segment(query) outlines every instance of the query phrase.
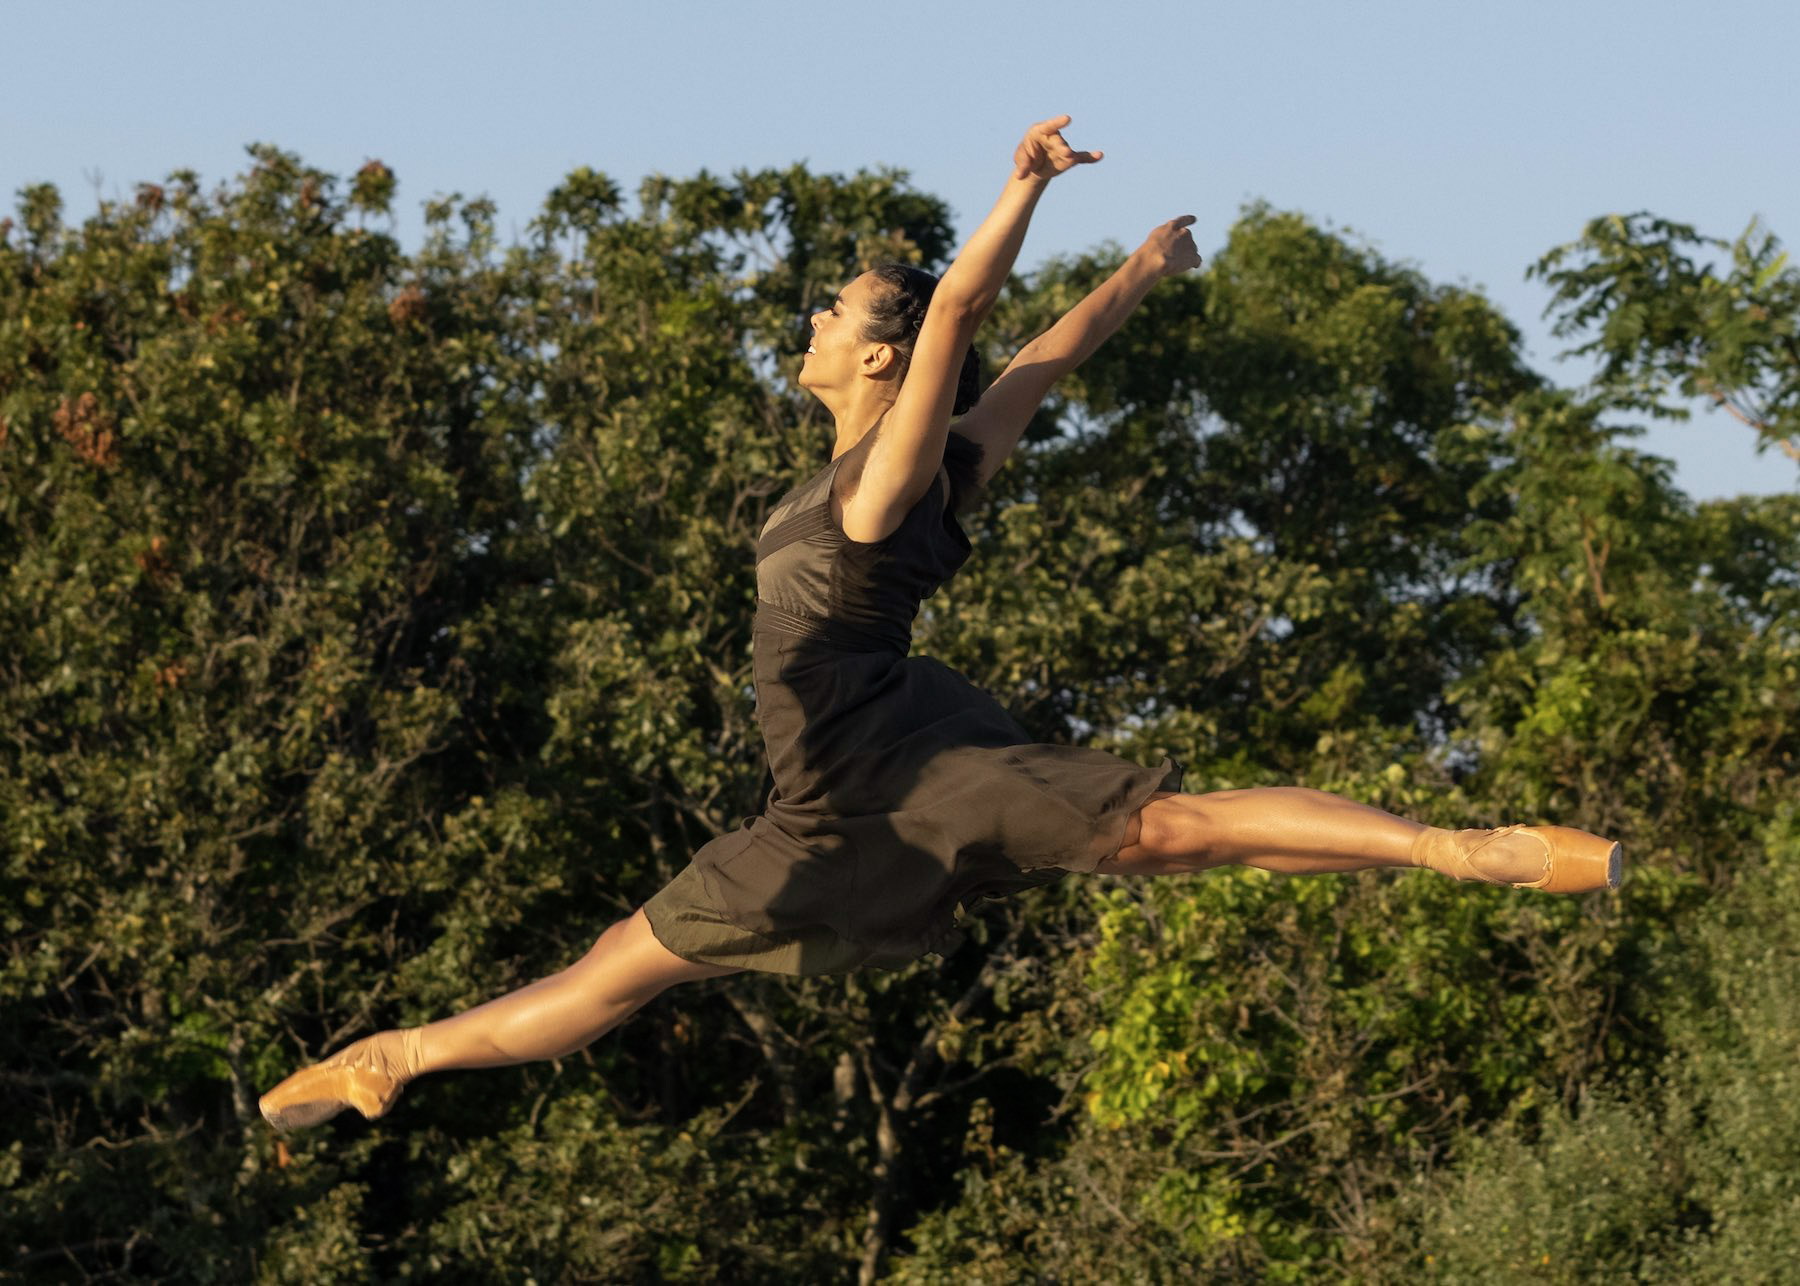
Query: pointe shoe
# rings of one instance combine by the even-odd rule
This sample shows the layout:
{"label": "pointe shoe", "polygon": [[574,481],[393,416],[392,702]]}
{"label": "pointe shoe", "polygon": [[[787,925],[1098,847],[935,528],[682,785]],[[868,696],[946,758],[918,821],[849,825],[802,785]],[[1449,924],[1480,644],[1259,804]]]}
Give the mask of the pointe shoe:
{"label": "pointe shoe", "polygon": [[[259,1103],[263,1115],[275,1129],[284,1131],[308,1127],[329,1119],[348,1107],[353,1107],[369,1120],[385,1114],[399,1097],[405,1085],[416,1076],[419,1063],[419,1028],[411,1028],[395,1033],[382,1033],[354,1043],[326,1060],[295,1073],[262,1096]],[[392,1051],[383,1037],[399,1036],[399,1051]]]}
{"label": "pointe shoe", "polygon": [[1499,828],[1450,831],[1434,828],[1421,833],[1413,842],[1412,861],[1460,880],[1474,880],[1553,893],[1579,893],[1619,887],[1622,873],[1622,845],[1571,827],[1514,825]]}

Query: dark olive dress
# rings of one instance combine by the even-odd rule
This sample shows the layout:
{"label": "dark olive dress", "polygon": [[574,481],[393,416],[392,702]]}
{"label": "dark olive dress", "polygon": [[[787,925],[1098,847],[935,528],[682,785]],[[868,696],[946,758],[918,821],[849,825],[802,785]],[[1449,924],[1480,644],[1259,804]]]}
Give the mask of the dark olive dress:
{"label": "dark olive dress", "polygon": [[864,543],[846,537],[832,513],[830,489],[847,464],[859,465],[868,437],[781,499],[759,536],[753,645],[756,709],[775,783],[763,813],[701,847],[689,865],[643,907],[658,941],[685,959],[794,975],[845,972],[866,965],[897,968],[927,953],[948,954],[962,939],[954,924],[960,907],[1092,870],[1120,848],[1127,820],[1156,792],[1179,790],[1182,768],[1172,759],[1150,769],[1098,750],[1034,743],[993,698],[935,659],[908,656],[917,607],[965,562],[971,546],[955,515],[972,486],[980,447],[952,433],[938,480],[887,539]]}

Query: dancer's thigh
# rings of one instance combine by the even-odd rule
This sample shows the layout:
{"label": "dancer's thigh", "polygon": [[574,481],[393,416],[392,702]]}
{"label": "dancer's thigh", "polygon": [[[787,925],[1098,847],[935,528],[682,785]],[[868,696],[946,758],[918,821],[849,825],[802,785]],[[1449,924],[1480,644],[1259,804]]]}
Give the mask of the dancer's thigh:
{"label": "dancer's thigh", "polygon": [[648,997],[679,983],[740,973],[741,968],[690,961],[670,951],[655,936],[641,906],[632,915],[608,927],[585,956],[571,968],[592,975],[604,975],[608,990]]}

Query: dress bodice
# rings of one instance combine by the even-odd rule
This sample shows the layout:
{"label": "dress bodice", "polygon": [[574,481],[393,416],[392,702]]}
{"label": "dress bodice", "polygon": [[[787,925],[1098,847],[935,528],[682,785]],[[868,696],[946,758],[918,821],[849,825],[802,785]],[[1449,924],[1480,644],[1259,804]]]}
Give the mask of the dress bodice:
{"label": "dress bodice", "polygon": [[933,486],[910,509],[896,530],[880,541],[862,542],[846,537],[832,511],[831,495],[852,449],[786,494],[771,513],[757,542],[757,632],[769,630],[816,639],[856,651],[887,650],[904,657],[910,649],[911,627],[920,605],[964,564],[971,546],[956,517],[950,471],[941,468]]}

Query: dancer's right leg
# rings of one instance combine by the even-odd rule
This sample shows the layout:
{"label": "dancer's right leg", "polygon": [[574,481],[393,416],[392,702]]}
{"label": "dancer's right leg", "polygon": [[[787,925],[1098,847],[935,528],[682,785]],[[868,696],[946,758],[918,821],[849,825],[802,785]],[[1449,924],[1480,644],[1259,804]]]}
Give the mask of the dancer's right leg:
{"label": "dancer's right leg", "polygon": [[585,1047],[668,987],[678,983],[740,972],[737,968],[694,963],[672,953],[654,937],[642,908],[608,928],[582,958],[564,970],[488,1002],[420,1029],[419,1060],[414,1075],[445,1070],[494,1067],[561,1057]]}
{"label": "dancer's right leg", "polygon": [[585,1047],[668,987],[678,983],[740,972],[734,967],[699,964],[673,954],[654,937],[642,908],[608,928],[580,960],[558,973],[449,1018],[415,1028],[383,1031],[345,1047],[321,1063],[296,1073],[262,1097],[263,1114],[278,1128],[296,1128],[320,1122],[351,1105],[370,1118],[385,1113],[406,1083],[429,1072],[502,1066],[560,1057]]}

